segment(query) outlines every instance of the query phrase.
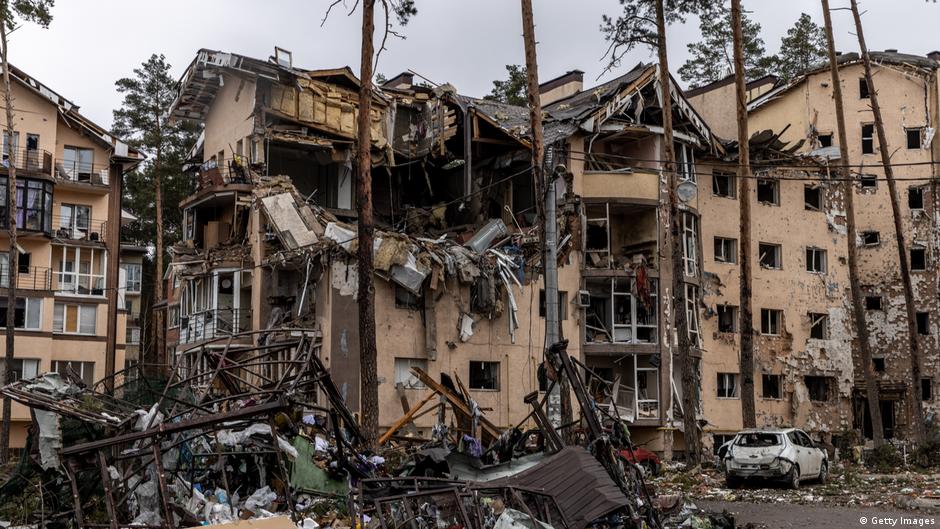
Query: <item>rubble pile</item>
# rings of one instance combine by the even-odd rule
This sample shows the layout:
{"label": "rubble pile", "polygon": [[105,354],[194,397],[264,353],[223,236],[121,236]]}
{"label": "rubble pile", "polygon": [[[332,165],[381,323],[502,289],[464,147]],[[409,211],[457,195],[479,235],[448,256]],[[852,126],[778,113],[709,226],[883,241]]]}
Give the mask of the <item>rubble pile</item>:
{"label": "rubble pile", "polygon": [[826,483],[809,484],[807,488],[793,490],[771,484],[747,484],[733,489],[727,488],[723,475],[715,469],[678,469],[650,480],[660,495],[682,495],[704,500],[737,501],[759,503],[812,504],[845,507],[886,507],[906,509],[919,509],[932,513],[940,512],[940,474],[905,471],[894,474],[867,474],[865,468],[854,464],[839,463],[833,465]]}

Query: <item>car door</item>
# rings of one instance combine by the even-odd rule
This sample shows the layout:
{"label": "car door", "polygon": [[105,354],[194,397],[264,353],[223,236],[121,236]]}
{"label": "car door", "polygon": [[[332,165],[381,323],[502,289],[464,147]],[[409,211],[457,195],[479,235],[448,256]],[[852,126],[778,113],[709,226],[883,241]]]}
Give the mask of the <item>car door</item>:
{"label": "car door", "polygon": [[819,472],[821,461],[820,455],[818,450],[816,450],[808,436],[805,432],[798,430],[794,432],[800,445],[800,460],[801,475],[806,476],[816,476]]}
{"label": "car door", "polygon": [[824,450],[816,446],[805,432],[801,431],[799,433],[810,455],[813,462],[813,476],[818,475],[824,459]]}

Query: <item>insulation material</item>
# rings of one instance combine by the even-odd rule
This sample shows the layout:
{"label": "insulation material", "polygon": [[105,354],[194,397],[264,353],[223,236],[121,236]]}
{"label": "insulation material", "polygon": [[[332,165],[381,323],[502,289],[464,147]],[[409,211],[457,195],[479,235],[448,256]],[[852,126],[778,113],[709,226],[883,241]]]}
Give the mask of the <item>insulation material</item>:
{"label": "insulation material", "polygon": [[261,201],[269,220],[274,226],[277,231],[278,236],[287,248],[294,249],[306,247],[316,243],[318,238],[315,232],[306,224],[298,211],[296,201],[291,193],[282,193],[275,195],[264,197]]}
{"label": "insulation material", "polygon": [[47,470],[58,467],[60,463],[58,454],[62,446],[62,434],[58,415],[54,413],[38,409],[34,409],[34,416],[39,429],[39,447],[42,469]]}
{"label": "insulation material", "polygon": [[333,261],[331,265],[331,285],[339,291],[340,295],[356,297],[358,290],[358,268],[357,263],[348,263],[341,261]]}
{"label": "insulation material", "polygon": [[236,446],[245,444],[254,435],[275,436],[280,449],[292,459],[296,459],[298,455],[297,449],[283,438],[273,433],[270,425],[262,423],[256,423],[243,430],[238,431],[226,430],[221,430],[216,434],[217,440],[222,446]]}

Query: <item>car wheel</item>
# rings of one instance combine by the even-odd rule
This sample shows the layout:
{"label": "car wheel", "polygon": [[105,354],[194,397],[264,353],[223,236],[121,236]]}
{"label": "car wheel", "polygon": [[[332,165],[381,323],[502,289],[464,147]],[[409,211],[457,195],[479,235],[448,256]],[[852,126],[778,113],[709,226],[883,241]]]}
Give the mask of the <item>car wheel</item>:
{"label": "car wheel", "polygon": [[828,477],[828,464],[826,461],[822,461],[818,477],[819,484],[824,485],[827,483]]}
{"label": "car wheel", "polygon": [[740,485],[740,479],[736,477],[729,473],[726,473],[726,487],[729,489],[737,489]]}
{"label": "car wheel", "polygon": [[800,470],[798,466],[794,464],[786,476],[786,483],[788,487],[795,490],[799,488],[800,484]]}
{"label": "car wheel", "polygon": [[640,463],[647,476],[652,477],[658,475],[658,467],[655,461],[650,460],[646,460]]}

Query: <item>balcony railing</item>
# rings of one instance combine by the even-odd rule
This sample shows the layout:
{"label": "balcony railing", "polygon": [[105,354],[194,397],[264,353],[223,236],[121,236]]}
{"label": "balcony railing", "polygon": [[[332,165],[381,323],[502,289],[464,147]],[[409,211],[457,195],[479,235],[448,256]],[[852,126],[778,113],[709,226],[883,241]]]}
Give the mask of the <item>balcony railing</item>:
{"label": "balcony railing", "polygon": [[60,181],[80,183],[101,186],[109,186],[109,167],[106,165],[75,161],[56,160],[55,167],[55,176]]}
{"label": "balcony railing", "polygon": [[251,182],[248,170],[247,158],[242,157],[237,157],[234,159],[226,159],[221,161],[211,160],[204,163],[197,169],[197,191],[217,186],[229,184],[247,184]]}
{"label": "balcony railing", "polygon": [[40,174],[48,176],[52,176],[53,157],[51,153],[47,151],[39,149],[16,149],[12,151],[4,150],[2,161],[0,161],[0,169],[5,170],[10,167],[11,163],[15,166],[17,170],[32,173]]}
{"label": "balcony railing", "polygon": [[180,344],[190,343],[222,337],[249,330],[251,323],[251,309],[218,308],[206,310],[180,317],[179,340]]}
{"label": "balcony railing", "polygon": [[[47,267],[34,267],[21,267],[17,279],[16,290],[50,290],[52,283],[52,270]],[[9,266],[5,263],[0,263],[0,288],[9,288],[10,282]]]}
{"label": "balcony railing", "polygon": [[95,219],[81,219],[77,218],[73,215],[69,216],[64,216],[60,214],[52,214],[53,226],[53,234],[57,239],[64,240],[81,241],[102,242],[106,242],[107,226],[107,221]]}
{"label": "balcony railing", "polygon": [[85,296],[105,296],[105,274],[64,271],[56,270],[52,275],[53,279],[52,283],[55,294]]}

